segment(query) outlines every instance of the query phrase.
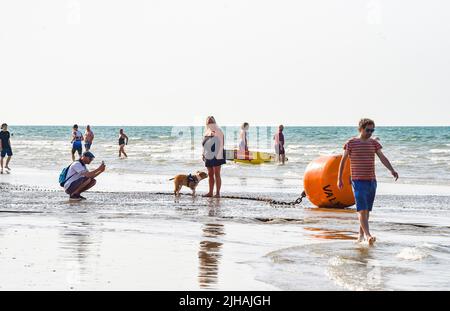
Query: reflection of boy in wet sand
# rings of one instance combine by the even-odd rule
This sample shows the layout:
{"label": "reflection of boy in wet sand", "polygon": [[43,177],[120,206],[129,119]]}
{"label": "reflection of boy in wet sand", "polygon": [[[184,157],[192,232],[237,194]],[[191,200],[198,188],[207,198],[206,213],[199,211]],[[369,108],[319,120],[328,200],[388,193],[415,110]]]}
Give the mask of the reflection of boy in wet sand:
{"label": "reflection of boy in wet sand", "polygon": [[374,121],[367,119],[362,119],[359,123],[359,137],[352,138],[348,140],[344,147],[344,153],[340,165],[338,177],[338,188],[343,189],[343,179],[342,181],[343,171],[347,159],[350,158],[351,176],[351,181],[355,198],[360,226],[358,242],[364,241],[364,234],[371,245],[375,242],[376,238],[370,234],[369,227],[369,214],[372,209],[376,191],[377,183],[375,173],[375,154],[379,157],[384,166],[388,169],[396,180],[399,178],[398,174],[393,168],[389,161],[381,151],[382,147],[379,142],[371,137],[375,129]]}
{"label": "reflection of boy in wet sand", "polygon": [[205,224],[203,228],[202,227],[204,240],[200,242],[200,249],[198,254],[199,262],[199,274],[198,278],[200,287],[203,288],[210,288],[218,282],[218,278],[219,266],[221,255],[222,242],[220,242],[219,237],[225,234],[224,231],[223,225],[219,224]]}

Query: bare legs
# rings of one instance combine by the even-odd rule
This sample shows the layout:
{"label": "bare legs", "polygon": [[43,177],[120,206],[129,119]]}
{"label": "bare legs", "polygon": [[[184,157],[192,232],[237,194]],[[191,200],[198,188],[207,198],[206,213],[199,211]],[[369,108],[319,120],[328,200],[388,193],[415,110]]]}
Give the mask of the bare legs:
{"label": "bare legs", "polygon": [[125,145],[120,145],[119,152],[119,158],[123,157],[122,156],[122,153],[126,158],[128,157],[124,149]]}
{"label": "bare legs", "polygon": [[215,182],[214,173],[214,167],[208,167],[209,184],[209,192],[205,195],[203,196],[208,197],[212,197],[213,195],[214,186]]}
{"label": "bare legs", "polygon": [[285,163],[285,154],[283,154],[277,153],[278,163],[281,163],[283,166]]}
{"label": "bare legs", "polygon": [[371,245],[375,242],[376,238],[370,234],[369,227],[369,213],[371,213],[367,210],[363,210],[358,212],[358,216],[360,223],[360,229],[358,241],[362,241],[364,234],[367,239],[370,245]]}
{"label": "bare legs", "polygon": [[359,235],[357,241],[357,242],[361,242],[364,241],[364,231],[362,227],[362,225],[360,225],[359,230]]}
{"label": "bare legs", "polygon": [[4,157],[1,157],[0,160],[1,167],[0,169],[0,173],[3,174],[3,170],[5,167],[8,171],[7,170],[7,174],[10,169],[9,166],[10,159],[11,161],[11,156],[8,156],[6,160],[6,164],[4,168]]}
{"label": "bare legs", "polygon": [[221,183],[221,166],[217,166],[215,167],[208,167],[209,185],[209,192],[205,195],[203,196],[208,197],[213,197],[214,185],[216,185],[216,193],[215,197],[218,198],[220,197]]}
{"label": "bare legs", "polygon": [[8,156],[6,162],[5,168],[8,170],[10,170],[9,165],[10,159],[11,161],[11,156]]}
{"label": "bare legs", "polygon": [[218,198],[220,197],[221,183],[221,166],[216,166],[218,167],[214,167],[214,173],[216,184],[216,193],[215,197]]}
{"label": "bare legs", "polygon": [[75,153],[79,153],[78,154],[81,159],[82,153],[82,152],[76,149],[72,149],[72,161],[75,162]]}

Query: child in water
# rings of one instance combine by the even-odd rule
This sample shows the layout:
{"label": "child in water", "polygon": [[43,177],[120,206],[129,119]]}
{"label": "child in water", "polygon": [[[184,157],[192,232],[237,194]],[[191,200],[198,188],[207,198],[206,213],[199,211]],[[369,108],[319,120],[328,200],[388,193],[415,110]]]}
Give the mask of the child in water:
{"label": "child in water", "polygon": [[369,119],[361,119],[359,123],[359,136],[348,140],[344,147],[344,153],[340,164],[337,184],[339,189],[342,189],[344,185],[343,177],[343,172],[347,159],[350,158],[351,178],[351,182],[355,199],[358,216],[360,222],[358,242],[362,242],[365,236],[370,246],[376,241],[376,237],[371,235],[369,228],[369,215],[372,210],[376,192],[377,184],[375,173],[375,154],[379,157],[384,166],[390,171],[396,181],[399,177],[398,173],[393,168],[386,156],[381,151],[382,147],[377,138],[371,138],[375,129],[375,124],[373,120]]}

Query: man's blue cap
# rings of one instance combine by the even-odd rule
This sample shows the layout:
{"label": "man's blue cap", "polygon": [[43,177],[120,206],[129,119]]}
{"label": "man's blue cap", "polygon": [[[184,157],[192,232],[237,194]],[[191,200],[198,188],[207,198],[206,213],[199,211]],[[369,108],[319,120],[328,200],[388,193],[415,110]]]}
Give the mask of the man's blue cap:
{"label": "man's blue cap", "polygon": [[89,152],[84,152],[83,155],[85,157],[91,158],[95,158],[94,154],[88,151]]}

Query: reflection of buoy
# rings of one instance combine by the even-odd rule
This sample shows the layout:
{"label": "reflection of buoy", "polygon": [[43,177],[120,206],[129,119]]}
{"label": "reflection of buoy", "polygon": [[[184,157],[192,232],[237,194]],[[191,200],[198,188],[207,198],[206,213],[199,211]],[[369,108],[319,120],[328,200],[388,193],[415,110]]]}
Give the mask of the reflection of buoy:
{"label": "reflection of buoy", "polygon": [[340,155],[333,156],[322,156],[312,161],[307,167],[304,176],[304,188],[308,198],[313,204],[319,207],[334,208],[342,208],[351,206],[355,204],[353,192],[350,180],[350,161],[348,160],[344,169],[343,176],[343,180],[344,186],[342,190],[338,189],[337,184],[337,179],[339,167],[342,156]]}

